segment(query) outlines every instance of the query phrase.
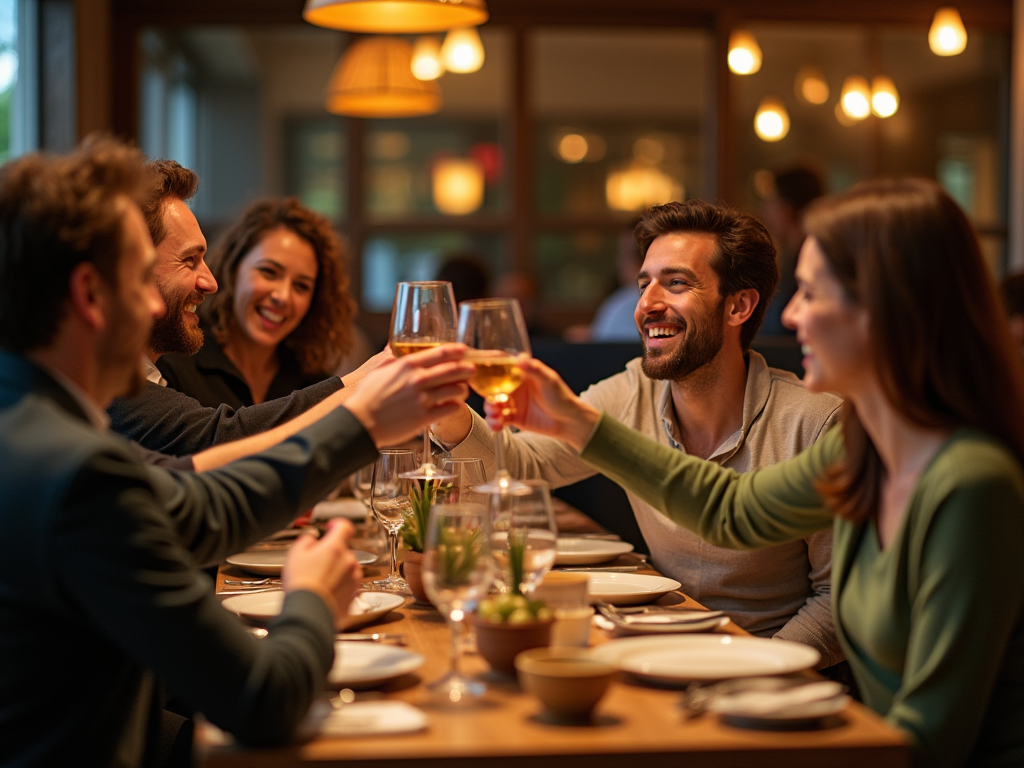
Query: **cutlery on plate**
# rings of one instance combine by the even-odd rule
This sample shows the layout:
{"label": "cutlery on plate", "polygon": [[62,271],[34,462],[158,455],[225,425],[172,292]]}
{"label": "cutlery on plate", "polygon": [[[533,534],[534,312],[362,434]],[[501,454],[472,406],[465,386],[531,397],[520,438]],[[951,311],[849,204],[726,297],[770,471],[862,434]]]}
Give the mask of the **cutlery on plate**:
{"label": "cutlery on plate", "polygon": [[588,539],[593,540],[616,541],[621,541],[622,539],[619,535],[612,533],[567,533],[563,535],[565,538]]}
{"label": "cutlery on plate", "polygon": [[282,579],[275,577],[266,577],[268,578],[256,579],[231,579],[225,578],[223,582],[225,585],[242,586],[258,586],[274,584],[280,584]]}
{"label": "cutlery on plate", "polygon": [[219,590],[216,594],[220,595],[231,594],[245,594],[276,591],[282,591],[281,584],[271,585],[251,587],[246,586],[240,587],[233,587]]}
{"label": "cutlery on plate", "polygon": [[642,567],[639,565],[625,565],[623,566],[608,566],[580,567],[557,567],[555,570],[567,572],[616,572],[625,573],[638,571]]}
{"label": "cutlery on plate", "polygon": [[401,645],[405,645],[405,635],[392,633],[338,633],[335,636],[335,640],[348,641],[383,642],[389,642]]}
{"label": "cutlery on plate", "polygon": [[709,611],[686,609],[670,609],[647,606],[638,606],[631,610],[627,609],[631,607],[616,607],[600,602],[596,607],[601,614],[613,622],[621,624],[630,624],[629,618],[635,616],[656,616],[661,620],[657,623],[671,623],[675,624],[700,623],[713,619],[721,618],[725,615],[723,611]]}

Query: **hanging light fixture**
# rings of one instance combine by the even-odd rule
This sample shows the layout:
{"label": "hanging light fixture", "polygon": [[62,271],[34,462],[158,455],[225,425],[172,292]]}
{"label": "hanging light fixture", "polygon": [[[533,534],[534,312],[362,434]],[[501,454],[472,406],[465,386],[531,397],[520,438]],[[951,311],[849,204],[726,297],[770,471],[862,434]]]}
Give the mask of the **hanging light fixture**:
{"label": "hanging light fixture", "polygon": [[729,49],[727,59],[729,68],[733,73],[743,75],[754,74],[760,70],[762,62],[762,52],[755,37],[749,32],[738,30],[731,33],[729,40]]}
{"label": "hanging light fixture", "polygon": [[871,114],[871,93],[866,79],[858,75],[852,75],[847,77],[844,83],[840,99],[842,110],[848,118],[855,120],[863,120]]}
{"label": "hanging light fixture", "polygon": [[438,159],[434,164],[432,170],[432,195],[435,206],[441,213],[449,215],[466,215],[479,209],[483,203],[485,178],[484,170],[479,160],[447,157]]}
{"label": "hanging light fixture", "polygon": [[755,132],[763,141],[770,142],[779,141],[787,135],[790,127],[790,120],[785,106],[781,100],[773,96],[766,96],[761,101],[755,116],[754,125]]}
{"label": "hanging light fixture", "polygon": [[416,79],[411,71],[412,47],[405,39],[382,36],[364,38],[353,43],[338,62],[326,89],[325,106],[329,112],[356,117],[407,117],[431,114],[441,109],[442,95],[438,84],[433,81],[427,82]]}
{"label": "hanging light fixture", "polygon": [[967,33],[958,10],[953,7],[941,7],[935,13],[928,37],[929,45],[933,53],[940,56],[952,56],[960,54],[966,48],[967,40]]}
{"label": "hanging light fixture", "polygon": [[895,85],[891,78],[883,75],[873,77],[872,86],[871,107],[875,115],[881,118],[888,118],[895,114],[899,107],[899,95]]}
{"label": "hanging light fixture", "polygon": [[794,84],[794,90],[798,98],[809,104],[820,105],[827,102],[830,94],[830,90],[826,79],[820,68],[812,65],[806,65],[798,71]]}
{"label": "hanging light fixture", "polygon": [[435,80],[445,73],[445,69],[440,53],[441,45],[440,38],[432,36],[422,36],[416,39],[413,48],[411,64],[411,71],[418,80],[426,81]]}
{"label": "hanging light fixture", "polygon": [[303,12],[303,17],[307,22],[324,27],[362,33],[391,34],[402,34],[440,32],[457,27],[478,25],[487,21],[489,16],[485,0],[307,0]]}
{"label": "hanging light fixture", "polygon": [[478,71],[484,63],[485,53],[480,37],[475,27],[451,29],[446,35],[441,48],[441,58],[445,67],[449,71],[457,73],[470,73]]}

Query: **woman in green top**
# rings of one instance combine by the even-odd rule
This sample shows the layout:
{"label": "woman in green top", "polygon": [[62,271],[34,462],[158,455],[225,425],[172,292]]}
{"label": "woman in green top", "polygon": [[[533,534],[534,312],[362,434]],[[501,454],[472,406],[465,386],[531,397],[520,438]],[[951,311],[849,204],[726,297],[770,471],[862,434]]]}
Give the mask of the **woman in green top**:
{"label": "woman in green top", "polygon": [[[805,223],[808,234],[797,267],[798,290],[783,316],[803,347],[806,386],[813,391],[836,391],[847,398],[841,426],[795,459],[744,476],[656,444],[601,415],[574,396],[551,370],[532,360],[507,423],[560,437],[577,447],[594,466],[717,546],[757,547],[795,539],[834,524],[833,603],[836,627],[866,703],[909,735],[917,764],[931,766],[1024,766],[1024,386],[1024,366],[1009,337],[1006,321],[970,224],[952,199],[930,180],[887,180],[864,183],[809,210]],[[655,275],[643,292],[662,290]]]}

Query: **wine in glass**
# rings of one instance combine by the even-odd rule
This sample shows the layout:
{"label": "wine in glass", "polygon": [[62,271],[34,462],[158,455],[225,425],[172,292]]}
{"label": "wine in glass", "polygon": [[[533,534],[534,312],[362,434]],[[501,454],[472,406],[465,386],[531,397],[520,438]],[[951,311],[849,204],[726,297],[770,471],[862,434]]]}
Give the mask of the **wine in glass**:
{"label": "wine in glass", "polygon": [[[458,339],[469,347],[467,358],[476,365],[476,372],[469,385],[489,403],[500,405],[507,403],[511,394],[521,385],[523,377],[519,364],[531,354],[528,334],[519,304],[515,299],[483,299],[461,302],[458,329]],[[494,492],[513,488],[518,484],[511,477],[504,465],[502,449],[502,433],[494,434],[496,474],[493,480],[480,490]]]}
{"label": "wine in glass", "polygon": [[557,528],[548,484],[541,480],[525,480],[510,489],[489,494],[489,505],[492,534],[491,552],[496,566],[498,586],[506,591],[531,596],[536,585],[554,564],[557,546]]}
{"label": "wine in glass", "polygon": [[410,496],[417,482],[409,476],[416,468],[417,461],[415,452],[404,449],[382,449],[374,466],[370,496],[370,505],[375,517],[387,532],[390,555],[390,571],[388,577],[372,582],[375,588],[389,591],[402,592],[407,591],[408,585],[398,574],[397,557],[399,532],[404,523],[405,517],[412,508]]}
{"label": "wine in glass", "polygon": [[[389,343],[393,354],[397,357],[456,341],[456,317],[454,296],[450,282],[430,281],[426,282],[398,282],[392,313]],[[420,479],[434,477],[439,472],[431,460],[429,429],[424,432],[424,448],[422,464],[412,472]]]}
{"label": "wine in glass", "polygon": [[425,546],[423,571],[424,587],[431,601],[446,618],[451,631],[450,671],[427,688],[438,698],[454,704],[479,697],[484,693],[484,685],[461,674],[459,668],[461,623],[476,607],[477,601],[488,592],[491,566],[488,554],[488,509],[484,504],[471,502],[435,503],[431,509]]}

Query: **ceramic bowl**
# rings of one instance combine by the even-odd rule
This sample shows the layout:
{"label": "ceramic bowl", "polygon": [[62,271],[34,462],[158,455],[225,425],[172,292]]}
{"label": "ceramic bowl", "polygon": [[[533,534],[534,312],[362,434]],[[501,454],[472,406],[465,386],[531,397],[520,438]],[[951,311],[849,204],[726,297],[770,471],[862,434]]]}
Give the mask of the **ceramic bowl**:
{"label": "ceramic bowl", "polygon": [[524,690],[540,699],[545,709],[554,719],[570,722],[587,722],[618,671],[611,664],[594,659],[586,649],[563,648],[539,648],[523,652],[516,657],[515,663],[520,683]]}
{"label": "ceramic bowl", "polygon": [[517,655],[526,650],[547,647],[550,642],[551,630],[555,619],[551,618],[521,624],[495,623],[485,620],[473,615],[471,619],[475,630],[478,652],[494,670],[512,676],[516,673],[514,662]]}

